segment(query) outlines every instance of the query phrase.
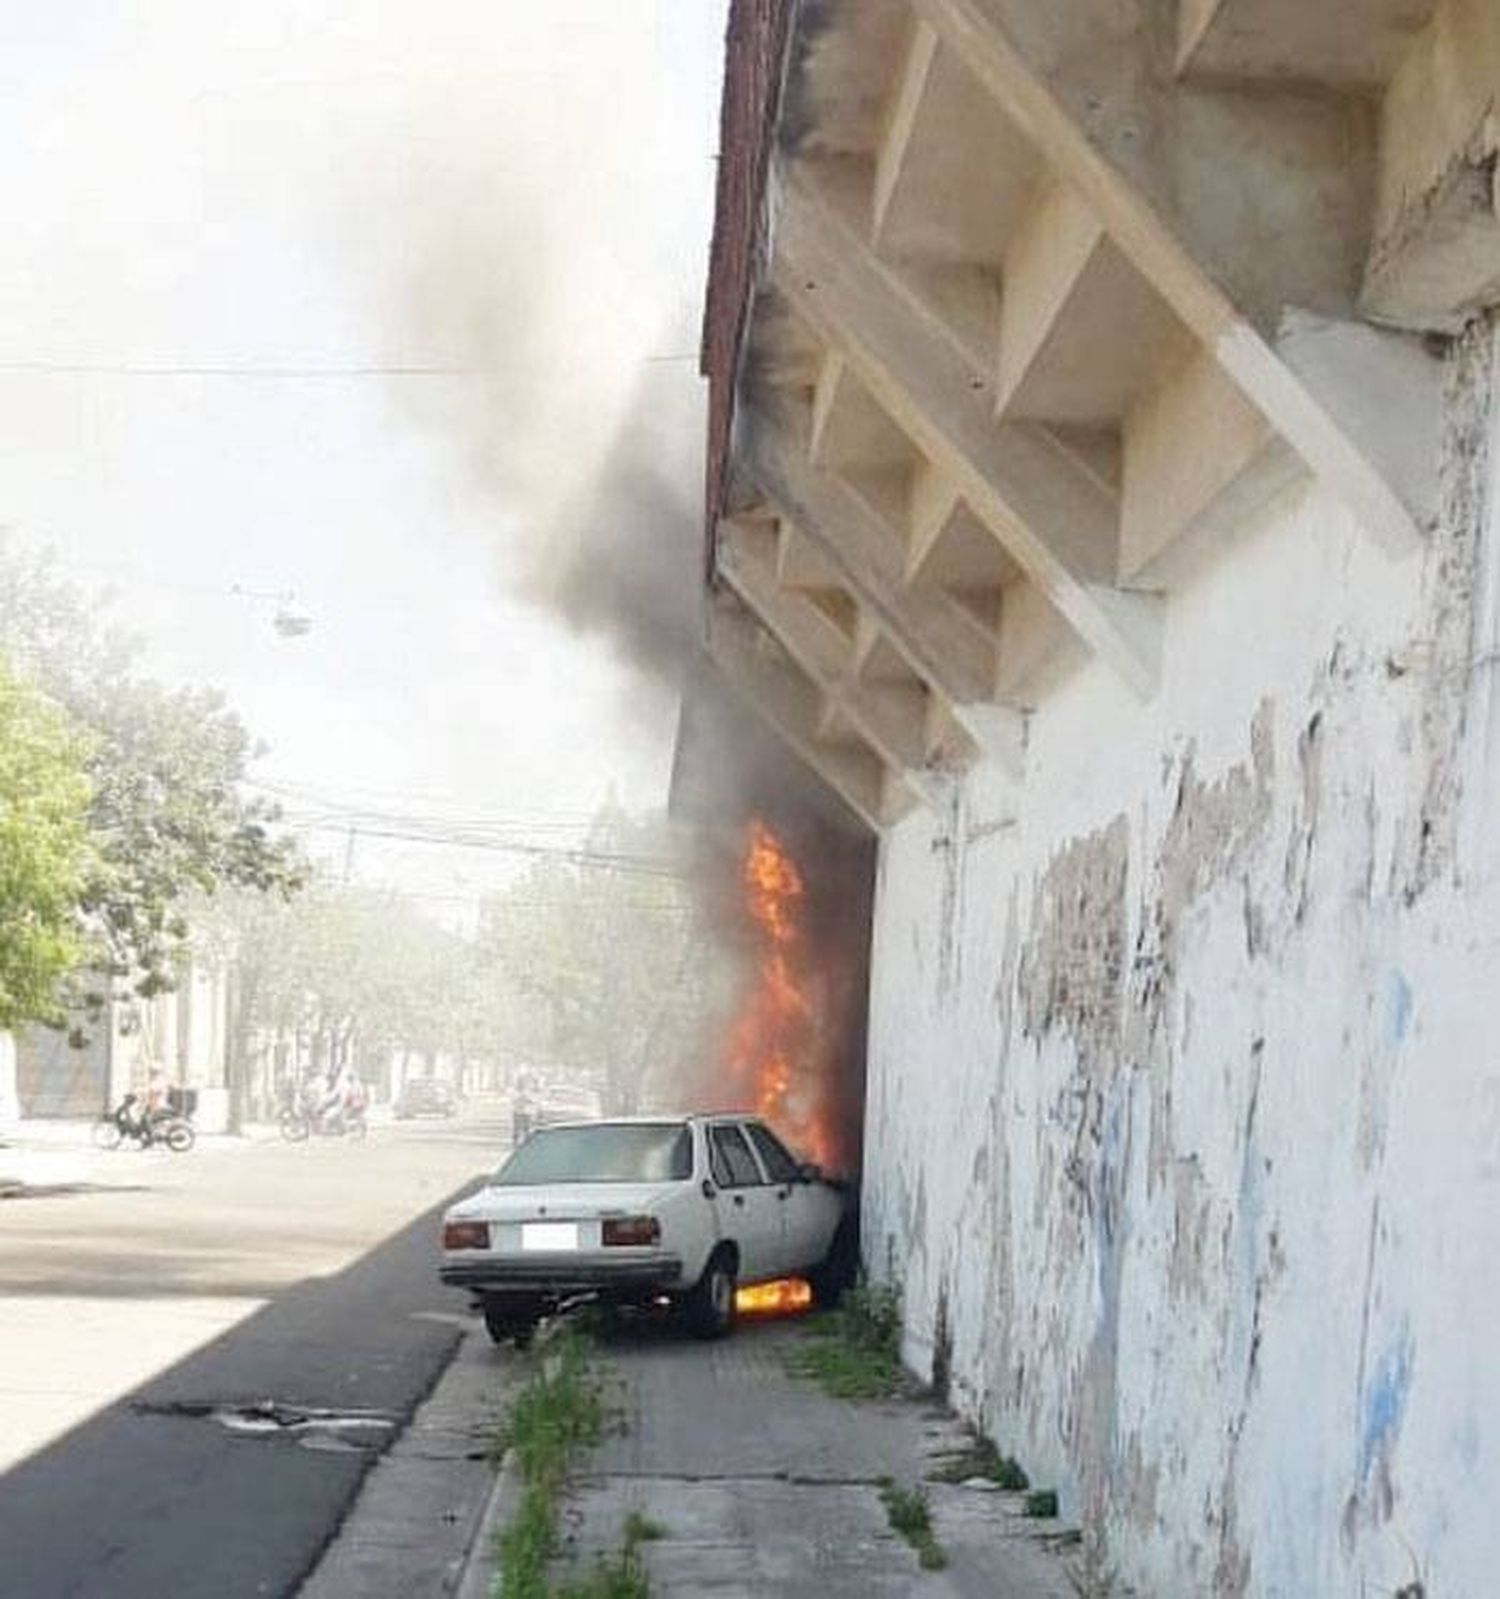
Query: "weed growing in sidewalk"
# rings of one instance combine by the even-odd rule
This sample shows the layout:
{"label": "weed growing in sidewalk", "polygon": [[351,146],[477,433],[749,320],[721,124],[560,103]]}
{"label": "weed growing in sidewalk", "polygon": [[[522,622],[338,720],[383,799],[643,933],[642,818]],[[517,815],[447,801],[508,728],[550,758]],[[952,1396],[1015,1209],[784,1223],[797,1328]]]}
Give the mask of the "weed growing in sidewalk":
{"label": "weed growing in sidewalk", "polygon": [[521,1505],[514,1519],[499,1537],[499,1570],[495,1599],[547,1599],[546,1566],[557,1547],[557,1504],[575,1452],[596,1442],[603,1430],[604,1410],[597,1385],[589,1373],[584,1342],[576,1336],[567,1336],[544,1359],[517,1398],[505,1422],[500,1442],[515,1455],[523,1487]]}
{"label": "weed growing in sidewalk", "polygon": [[632,1511],[625,1520],[622,1548],[618,1556],[600,1556],[591,1572],[585,1577],[558,1590],[553,1599],[649,1599],[649,1583],[638,1549],[642,1543],[660,1540],[666,1536],[666,1527],[636,1511]]}
{"label": "weed growing in sidewalk", "polygon": [[808,1336],[788,1354],[788,1367],[795,1374],[815,1379],[834,1397],[853,1399],[886,1397],[896,1391],[901,1377],[900,1351],[901,1317],[899,1294],[888,1285],[861,1285],[849,1291],[837,1309],[808,1323]]}
{"label": "weed growing in sidewalk", "polygon": [[939,1570],[947,1566],[947,1557],[932,1528],[929,1503],[925,1491],[904,1489],[888,1478],[881,1484],[881,1495],[891,1527],[916,1551],[921,1567],[927,1570]]}
{"label": "weed growing in sidewalk", "polygon": [[978,1438],[965,1449],[943,1456],[941,1463],[928,1474],[929,1480],[949,1484],[958,1484],[978,1478],[988,1481],[1005,1490],[1019,1492],[1029,1489],[1029,1478],[1014,1457],[1000,1454],[995,1444],[987,1438]]}

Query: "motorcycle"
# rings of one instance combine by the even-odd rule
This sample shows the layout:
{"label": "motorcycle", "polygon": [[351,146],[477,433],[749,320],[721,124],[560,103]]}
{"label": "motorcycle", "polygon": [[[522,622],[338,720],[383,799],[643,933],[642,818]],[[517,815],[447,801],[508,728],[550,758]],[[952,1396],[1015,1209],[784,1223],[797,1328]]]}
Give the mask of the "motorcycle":
{"label": "motorcycle", "polygon": [[118,1107],[95,1124],[92,1137],[97,1148],[114,1151],[130,1141],[142,1150],[162,1144],[173,1153],[184,1153],[193,1147],[196,1139],[195,1129],[187,1118],[168,1108],[150,1112],[139,1108],[138,1095],[128,1093]]}
{"label": "motorcycle", "polygon": [[363,1106],[346,1107],[337,1104],[322,1110],[304,1102],[286,1107],[278,1118],[281,1137],[290,1142],[305,1141],[314,1136],[327,1137],[350,1137],[360,1141],[368,1136],[368,1123]]}

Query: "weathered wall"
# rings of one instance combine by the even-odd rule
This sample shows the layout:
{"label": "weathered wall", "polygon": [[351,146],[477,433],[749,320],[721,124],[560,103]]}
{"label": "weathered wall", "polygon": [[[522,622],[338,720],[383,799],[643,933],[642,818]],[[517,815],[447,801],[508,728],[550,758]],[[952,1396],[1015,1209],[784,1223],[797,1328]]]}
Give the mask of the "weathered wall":
{"label": "weathered wall", "polygon": [[1143,706],[1097,667],[1076,673],[1032,716],[1023,792],[982,768],[963,781],[945,818],[919,812],[886,838],[880,863],[872,989],[865,1236],[871,1267],[903,1284],[910,1362],[948,1381],[952,1398],[1102,1534],[1096,1561],[1119,1593],[1377,1597],[1420,1579],[1428,1596],[1495,1593],[1500,1432],[1500,873],[1500,733],[1488,396],[1492,352],[1487,334],[1466,341],[1450,382],[1443,520],[1427,552],[1393,563],[1315,485],[1290,493],[1237,533],[1170,602],[1161,693]]}

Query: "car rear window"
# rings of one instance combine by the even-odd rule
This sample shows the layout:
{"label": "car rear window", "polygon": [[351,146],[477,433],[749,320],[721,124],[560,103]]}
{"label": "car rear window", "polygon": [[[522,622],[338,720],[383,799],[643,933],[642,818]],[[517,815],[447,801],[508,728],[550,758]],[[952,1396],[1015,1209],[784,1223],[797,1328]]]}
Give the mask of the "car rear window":
{"label": "car rear window", "polygon": [[692,1176],[692,1144],[689,1129],[680,1123],[599,1125],[543,1129],[535,1133],[501,1167],[494,1180],[498,1186],[514,1186],[571,1183],[686,1181]]}

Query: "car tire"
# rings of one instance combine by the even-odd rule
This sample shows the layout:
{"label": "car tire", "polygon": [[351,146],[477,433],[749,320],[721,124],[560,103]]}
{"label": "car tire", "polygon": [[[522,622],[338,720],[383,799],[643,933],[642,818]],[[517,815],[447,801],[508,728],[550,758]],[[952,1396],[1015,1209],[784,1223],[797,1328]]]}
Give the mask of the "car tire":
{"label": "car tire", "polygon": [[482,1312],[487,1332],[496,1346],[511,1342],[519,1351],[528,1348],[534,1339],[538,1321],[533,1313],[499,1299],[487,1298],[482,1303]]}
{"label": "car tire", "polygon": [[830,1309],[835,1307],[843,1295],[858,1279],[859,1251],[857,1223],[851,1213],[846,1212],[840,1222],[824,1260],[807,1275],[817,1309]]}
{"label": "car tire", "polygon": [[687,1296],[684,1307],[689,1327],[697,1337],[707,1340],[723,1338],[733,1330],[736,1317],[735,1306],[737,1286],[737,1277],[732,1254],[721,1247],[709,1260],[700,1279]]}

